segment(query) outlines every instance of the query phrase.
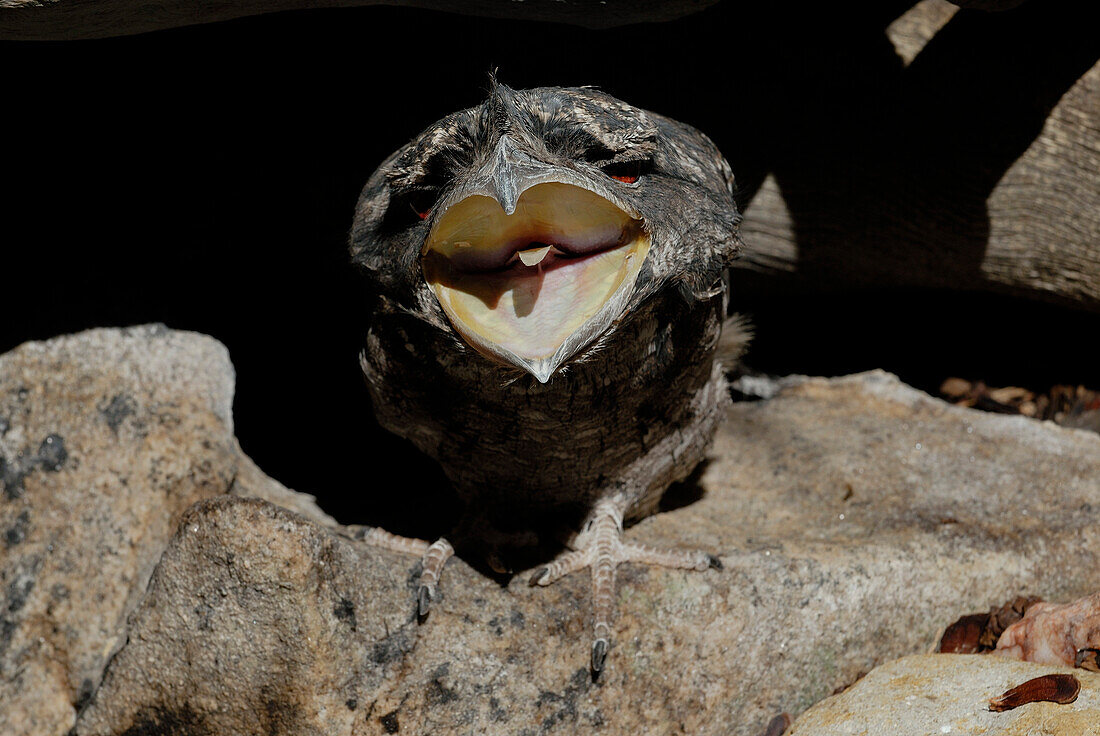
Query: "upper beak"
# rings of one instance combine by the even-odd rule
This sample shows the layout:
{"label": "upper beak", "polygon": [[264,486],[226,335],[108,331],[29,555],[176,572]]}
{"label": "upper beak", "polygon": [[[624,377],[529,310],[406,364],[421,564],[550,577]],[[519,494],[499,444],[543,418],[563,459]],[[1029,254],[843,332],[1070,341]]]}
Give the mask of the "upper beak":
{"label": "upper beak", "polygon": [[613,187],[600,184],[570,168],[555,165],[536,158],[526,151],[510,135],[502,135],[488,160],[478,171],[441,202],[432,212],[433,220],[437,220],[453,205],[472,196],[486,196],[495,199],[507,215],[513,215],[524,192],[537,185],[550,182],[569,184],[588,190],[612,203],[635,219],[642,219],[642,215],[629,203],[616,194]]}
{"label": "upper beak", "polygon": [[546,166],[518,148],[508,135],[501,137],[487,171],[483,174],[487,180],[490,195],[499,203],[505,214],[510,215],[514,213],[520,196],[544,170]]}

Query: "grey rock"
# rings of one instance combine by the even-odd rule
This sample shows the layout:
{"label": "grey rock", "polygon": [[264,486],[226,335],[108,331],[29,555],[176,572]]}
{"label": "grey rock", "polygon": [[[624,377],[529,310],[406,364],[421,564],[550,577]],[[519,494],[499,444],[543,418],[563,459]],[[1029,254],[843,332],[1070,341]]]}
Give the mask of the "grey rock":
{"label": "grey rock", "polygon": [[103,329],[24,345],[0,357],[0,704],[0,734],[60,734],[72,726],[77,712],[100,682],[106,662],[126,638],[125,617],[142,596],[151,573],[183,513],[194,501],[222,494],[257,495],[279,501],[324,523],[327,519],[304,494],[293,494],[261,474],[240,451],[232,432],[233,368],[224,347],[211,338],[154,325],[125,329]]}
{"label": "grey rock", "polygon": [[[992,655],[921,655],[906,657],[877,667],[851,688],[812,707],[793,724],[787,736],[925,736],[933,734],[997,734],[1001,736],[1094,736],[1100,733],[1100,673],[1015,661]],[[1032,678],[1054,673],[1073,674],[1082,686],[1077,700],[1070,704],[1032,703],[1002,713],[989,710],[989,700]]]}
{"label": "grey rock", "polygon": [[626,533],[637,541],[720,551],[726,569],[697,573],[623,567],[620,577],[616,638],[599,684],[587,675],[588,580],[572,576],[546,589],[531,589],[522,575],[501,587],[457,559],[449,563],[430,620],[417,624],[412,603],[417,561],[368,547],[301,495],[268,478],[242,454],[231,432],[232,369],[222,345],[203,336],[145,327],[94,331],[20,347],[0,360],[0,734],[75,734],[458,733],[683,732],[697,734],[756,734],[777,711],[799,712],[884,661],[928,649],[954,618],[1024,593],[1065,601],[1093,591],[1100,547],[1100,435],[953,407],[876,372],[832,380],[790,377],[769,384],[772,399],[734,404],[697,481],[672,493],[673,510],[645,519]]}
{"label": "grey rock", "polygon": [[234,372],[224,347],[207,337],[148,326],[125,330],[96,330],[45,342],[28,343],[0,358],[0,413],[7,427],[0,439],[0,597],[0,733],[52,734],[64,732],[74,721],[76,710],[97,685],[108,657],[125,638],[124,616],[136,603],[181,513],[196,500],[224,492],[233,480],[236,458],[230,417]]}
{"label": "grey rock", "polygon": [[192,733],[576,733],[680,732],[696,734],[755,734],[777,711],[799,712],[886,660],[930,648],[944,624],[1023,592],[1060,600],[1091,591],[1100,554],[1100,436],[1021,418],[990,415],[953,407],[876,372],[839,379],[784,378],[774,399],[734,405],[696,487],[678,493],[694,503],[645,519],[626,534],[637,541],[720,550],[726,570],[701,573],[624,568],[620,577],[616,638],[602,680],[593,685],[587,671],[588,580],[572,576],[546,589],[529,588],[523,575],[502,588],[457,559],[449,563],[430,619],[416,624],[412,601],[417,561],[367,547],[349,529],[327,526],[257,500],[228,497],[204,501],[188,511],[130,622],[129,637],[76,726],[77,735],[143,732],[185,722]]}
{"label": "grey rock", "polygon": [[79,734],[113,734],[138,726],[153,734],[175,723],[187,724],[188,733],[283,733],[296,734],[351,733],[381,694],[398,682],[406,651],[418,640],[406,570],[413,561],[369,554],[362,546],[296,514],[260,500],[224,497],[197,504],[187,513],[151,581],[147,595],[130,623],[130,643],[114,658],[103,685],[75,729]]}

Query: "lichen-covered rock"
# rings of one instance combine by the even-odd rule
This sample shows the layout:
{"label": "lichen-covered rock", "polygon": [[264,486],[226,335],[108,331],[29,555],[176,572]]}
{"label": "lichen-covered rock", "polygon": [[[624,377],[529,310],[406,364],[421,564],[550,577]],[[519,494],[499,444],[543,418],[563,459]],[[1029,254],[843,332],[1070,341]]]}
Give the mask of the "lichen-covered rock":
{"label": "lichen-covered rock", "polygon": [[371,705],[363,696],[383,692],[396,678],[405,649],[416,640],[415,622],[410,622],[405,575],[396,573],[407,561],[367,554],[361,545],[262,500],[224,497],[195,505],[185,517],[151,581],[147,595],[131,620],[129,644],[115,657],[104,684],[77,726],[77,734],[114,734],[135,727],[138,733],[230,734],[245,733],[330,734],[349,733]]}
{"label": "lichen-covered rock", "polygon": [[0,734],[63,734],[100,681],[108,658],[126,638],[125,617],[142,596],[148,579],[184,511],[197,500],[230,492],[279,500],[323,523],[327,519],[305,494],[293,494],[259,472],[240,451],[233,434],[231,412],[235,373],[223,346],[209,337],[155,326],[94,330],[45,342],[28,343],[0,357],[0,704]]}
{"label": "lichen-covered rock", "polygon": [[77,723],[76,733],[269,733],[627,733],[756,734],[777,711],[799,712],[883,661],[932,646],[938,630],[962,614],[1025,592],[1060,600],[1100,587],[1100,436],[1019,417],[995,416],[949,406],[878,372],[841,379],[787,379],[771,400],[734,405],[698,483],[701,499],[644,521],[626,533],[635,540],[706,548],[721,552],[726,569],[704,573],[622,568],[615,640],[602,680],[593,685],[587,673],[588,579],[576,575],[545,589],[530,588],[522,576],[502,588],[457,559],[449,563],[431,617],[417,625],[412,600],[417,561],[370,548],[342,529],[320,524],[258,501],[227,498],[203,502],[188,512],[130,623],[130,638]]}
{"label": "lichen-covered rock", "polygon": [[[937,654],[906,657],[877,667],[851,688],[812,707],[796,721],[786,736],[927,736],[935,734],[995,734],[999,736],[1095,736],[1100,733],[1100,674],[1077,669],[1013,661],[994,655]],[[1001,713],[989,709],[990,700],[1031,679],[1053,673],[1073,674],[1080,682],[1080,693],[1073,703],[1033,702]]]}
{"label": "lichen-covered rock", "polygon": [[626,534],[639,541],[706,548],[721,553],[726,569],[702,573],[622,568],[615,641],[599,684],[587,676],[588,582],[582,575],[536,590],[521,576],[502,588],[457,559],[449,563],[430,620],[420,625],[413,618],[412,586],[418,562],[368,547],[318,509],[309,497],[281,487],[241,454],[231,430],[232,369],[220,344],[198,335],[146,327],[95,331],[21,347],[0,360],[0,733],[62,734],[76,721],[76,734],[467,733],[679,732],[697,734],[754,734],[778,711],[798,712],[887,659],[929,648],[945,623],[1023,592],[1063,601],[1100,588],[1100,436],[1021,418],[989,415],[946,405],[878,372],[834,380],[792,378],[772,386],[772,399],[733,406],[697,483],[673,495],[692,504],[646,519]]}
{"label": "lichen-covered rock", "polygon": [[208,337],[157,327],[143,327],[126,330],[96,330],[45,342],[28,343],[0,358],[0,625],[0,734],[61,734],[72,725],[76,712],[98,684],[107,659],[125,638],[124,617],[137,601],[183,510],[199,499],[225,492],[233,481],[236,455],[230,416],[234,373],[224,347]]}

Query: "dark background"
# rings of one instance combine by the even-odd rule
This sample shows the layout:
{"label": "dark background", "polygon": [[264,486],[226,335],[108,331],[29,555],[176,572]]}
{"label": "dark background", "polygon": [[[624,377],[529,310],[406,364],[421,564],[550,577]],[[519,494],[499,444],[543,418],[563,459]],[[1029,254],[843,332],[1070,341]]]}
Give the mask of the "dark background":
{"label": "dark background", "polygon": [[[599,31],[393,8],[365,8],[280,14],[109,40],[0,44],[4,72],[0,185],[0,349],[94,326],[157,322],[213,335],[228,346],[237,370],[236,425],[243,447],[268,473],[291,487],[318,495],[326,509],[346,523],[374,523],[426,536],[443,530],[416,520],[427,502],[444,522],[453,507],[440,472],[374,424],[356,361],[366,316],[362,287],[346,261],[345,240],[359,188],[383,158],[441,115],[479,102],[491,68],[511,87],[594,84],[629,102],[691,123],[713,137],[738,176],[745,205],[769,171],[798,169],[800,191],[844,192],[860,178],[843,161],[870,159],[883,144],[905,147],[905,129],[939,121],[947,138],[958,134],[984,146],[966,166],[992,181],[1028,146],[1054,102],[1095,58],[1094,48],[1052,31],[1066,25],[1068,3],[1043,1],[1001,15],[962,11],[952,23],[957,44],[921,62],[938,66],[939,75],[907,76],[884,31],[912,2],[834,3],[794,10],[788,4],[727,2],[676,22]],[[931,392],[950,374],[1043,390],[1054,383],[1096,382],[1085,348],[1100,333],[1098,316],[1000,295],[869,288],[804,294],[777,279],[743,271],[735,274],[734,308],[751,314],[759,335],[748,361],[757,371],[832,375],[882,367]],[[1020,86],[1041,92],[1030,106],[1012,105]],[[897,179],[891,197],[907,197],[906,180]],[[1010,66],[1004,74],[990,74],[990,59]],[[905,108],[919,83],[920,109]]]}

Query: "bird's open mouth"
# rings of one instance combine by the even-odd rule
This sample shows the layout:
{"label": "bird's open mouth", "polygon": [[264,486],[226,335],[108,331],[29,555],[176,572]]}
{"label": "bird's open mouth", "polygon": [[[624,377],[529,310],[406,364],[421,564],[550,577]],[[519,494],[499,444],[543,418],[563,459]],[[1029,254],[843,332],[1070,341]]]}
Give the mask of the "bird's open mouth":
{"label": "bird's open mouth", "polygon": [[465,198],[449,208],[435,224],[422,250],[423,273],[453,326],[464,339],[481,352],[529,370],[543,381],[569,356],[561,353],[584,345],[569,345],[571,337],[580,332],[599,334],[617,314],[611,314],[613,297],[632,288],[651,243],[641,221],[590,190],[564,183],[542,183],[524,191],[510,216],[493,197],[475,195]]}

